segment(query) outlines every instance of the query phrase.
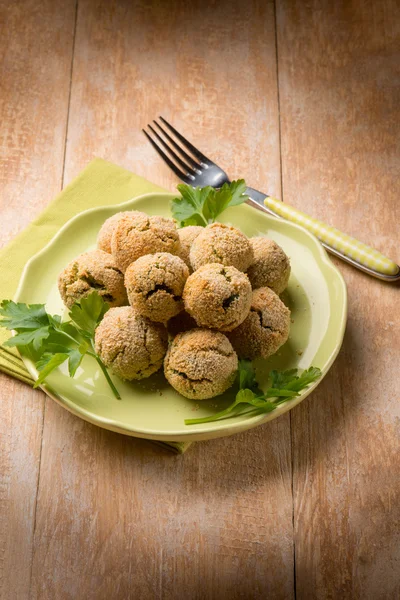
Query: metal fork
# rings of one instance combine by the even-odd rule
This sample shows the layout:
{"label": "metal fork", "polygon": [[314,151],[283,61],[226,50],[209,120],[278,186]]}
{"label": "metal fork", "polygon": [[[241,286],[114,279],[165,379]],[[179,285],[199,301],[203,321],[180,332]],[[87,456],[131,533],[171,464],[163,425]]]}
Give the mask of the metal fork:
{"label": "metal fork", "polygon": [[[143,128],[143,131],[155,149],[172,170],[181,180],[190,185],[203,187],[208,185],[214,187],[219,188],[225,183],[230,183],[230,180],[226,172],[202,153],[161,116],[159,118],[166,128],[163,128],[156,120],[152,121],[165,138],[165,141],[154,128],[149,123],[148,127],[154,136],[170,155],[174,159],[171,159]],[[256,201],[256,207],[271,214],[275,214],[271,211],[268,211],[264,205],[263,202],[267,195],[251,188],[247,188],[247,192],[251,199]],[[171,136],[166,129],[167,127],[181,143],[181,147]],[[193,156],[189,155],[189,151]]]}
{"label": "metal fork", "polygon": [[[301,225],[316,235],[326,250],[362,271],[379,279],[389,282],[398,282],[400,278],[400,267],[378,251],[339,231],[322,223],[279,201],[261,192],[249,187],[246,191],[249,196],[248,204],[275,217],[283,218]],[[217,188],[230,181],[226,172],[201,152],[169,123],[164,118],[160,116],[161,125],[158,121],[153,120],[156,130],[152,125],[147,124],[151,134],[143,129],[144,134],[157,152],[179,179],[190,185],[203,187],[209,185]]]}

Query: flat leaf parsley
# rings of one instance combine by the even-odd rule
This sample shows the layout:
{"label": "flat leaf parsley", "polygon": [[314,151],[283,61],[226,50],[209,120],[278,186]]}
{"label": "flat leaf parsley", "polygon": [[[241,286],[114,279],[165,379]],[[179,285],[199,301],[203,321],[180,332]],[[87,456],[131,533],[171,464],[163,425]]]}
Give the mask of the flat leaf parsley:
{"label": "flat leaf parsley", "polygon": [[206,423],[224,419],[230,416],[236,416],[250,406],[252,410],[247,410],[246,414],[252,413],[256,414],[272,412],[280,405],[299,395],[300,391],[304,389],[321,377],[321,372],[319,368],[312,367],[302,372],[299,376],[297,368],[281,372],[275,370],[270,372],[270,385],[265,393],[260,389],[256,380],[254,368],[250,361],[243,360],[239,362],[238,377],[239,390],[236,395],[235,401],[226,409],[212,415],[202,418],[185,420],[186,425]]}
{"label": "flat leaf parsley", "polygon": [[105,366],[94,350],[94,339],[95,329],[109,308],[109,306],[95,290],[90,295],[73,304],[69,313],[70,321],[62,322],[60,316],[48,314],[43,304],[32,304],[16,303],[10,300],[4,300],[0,306],[0,314],[3,318],[0,322],[0,326],[17,332],[15,336],[6,341],[4,345],[17,348],[34,360],[39,376],[34,385],[35,388],[42,384],[51,372],[68,360],[68,370],[70,377],[74,376],[85,354],[91,356],[97,361],[115,397],[120,400],[120,395],[111,379]]}
{"label": "flat leaf parsley", "polygon": [[175,198],[171,201],[171,209],[173,217],[180,223],[181,227],[192,225],[196,225],[205,226],[214,222],[221,213],[230,207],[239,205],[246,201],[249,197],[246,193],[246,182],[242,179],[229,183],[225,183],[222,187],[218,189],[208,186],[202,188],[198,187],[194,188],[189,185],[183,184],[179,184],[177,187],[182,196]]}

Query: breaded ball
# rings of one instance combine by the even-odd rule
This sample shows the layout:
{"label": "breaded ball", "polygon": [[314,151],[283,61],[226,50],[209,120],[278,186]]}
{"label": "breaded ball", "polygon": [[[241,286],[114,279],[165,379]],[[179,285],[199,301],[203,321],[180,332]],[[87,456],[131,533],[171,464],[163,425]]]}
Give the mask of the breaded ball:
{"label": "breaded ball", "polygon": [[183,310],[177,315],[169,320],[167,324],[167,329],[169,334],[174,337],[179,333],[197,328],[198,326],[196,322],[187,312]]}
{"label": "breaded ball", "polygon": [[195,329],[177,335],[170,346],[164,361],[164,372],[168,381],[179,393],[188,398],[198,400],[211,398],[220,395],[230,387],[234,382],[238,366],[237,356],[225,334],[205,329]]}
{"label": "breaded ball", "polygon": [[112,235],[117,224],[121,219],[127,216],[131,218],[135,218],[135,216],[140,219],[147,216],[143,213],[138,211],[125,211],[123,212],[119,212],[108,218],[103,224],[99,232],[97,240],[97,244],[98,248],[108,253],[112,253],[111,246],[111,241]]}
{"label": "breaded ball", "polygon": [[67,266],[60,274],[58,278],[58,288],[63,301],[67,307],[71,307],[75,301],[79,300],[86,297],[92,292],[96,290],[103,299],[112,307],[125,305],[128,303],[124,281],[124,275],[119,269],[112,255],[98,249],[90,251],[79,256],[67,265]]}
{"label": "breaded ball", "polygon": [[127,289],[129,304],[140,314],[147,317],[153,321],[164,322],[176,315],[183,309],[182,293],[189,274],[189,269],[182,259],[169,253],[157,253],[143,256],[130,264],[125,273],[125,285]]}
{"label": "breaded ball", "polygon": [[276,293],[267,287],[254,290],[250,311],[248,316],[239,327],[229,333],[228,336],[239,357],[249,359],[254,359],[259,357],[267,358],[275,353],[288,340],[290,325],[290,311],[284,304]]}
{"label": "breaded ball", "polygon": [[200,233],[204,232],[204,227],[198,226],[189,226],[178,229],[178,233],[180,241],[180,251],[179,255],[189,268],[190,272],[192,272],[192,269],[190,261],[190,250],[193,243]]}
{"label": "breaded ball", "polygon": [[239,270],[245,272],[251,264],[253,260],[253,251],[248,238],[237,229],[231,226],[220,223],[214,223],[209,225],[196,237],[190,250],[190,260],[192,268],[195,271],[205,264],[218,263],[228,266],[234,266]]}
{"label": "breaded ball", "polygon": [[183,298],[186,311],[194,318],[199,326],[224,331],[229,331],[237,327],[247,316],[250,308],[252,296],[251,286],[247,276],[233,266],[224,266],[220,264],[208,264],[201,267],[188,277],[183,294]]}
{"label": "breaded ball", "polygon": [[111,369],[116,375],[125,380],[134,380],[148,377],[160,369],[167,350],[167,332],[163,325],[152,322],[136,313],[131,307],[112,308],[107,312],[95,332],[95,350],[105,365]]}
{"label": "breaded ball", "polygon": [[287,286],[291,270],[289,258],[278,244],[272,240],[265,237],[255,237],[250,239],[254,254],[254,259],[252,264],[247,271],[253,289],[264,287],[269,287],[278,294],[281,294]]}
{"label": "breaded ball", "polygon": [[140,213],[140,218],[137,213],[133,216],[127,215],[119,220],[116,225],[111,240],[111,245],[112,253],[121,271],[125,272],[128,266],[140,257],[149,254],[157,252],[167,252],[175,255],[179,254],[180,246],[179,238],[174,220],[158,216],[150,216]]}

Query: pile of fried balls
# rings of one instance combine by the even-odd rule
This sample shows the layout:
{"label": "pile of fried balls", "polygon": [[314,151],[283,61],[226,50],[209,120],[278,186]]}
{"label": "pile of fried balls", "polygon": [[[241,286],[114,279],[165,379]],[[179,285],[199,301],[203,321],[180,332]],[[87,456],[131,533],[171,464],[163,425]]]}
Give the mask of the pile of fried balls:
{"label": "pile of fried balls", "polygon": [[238,366],[238,358],[254,359],[260,357],[267,358],[276,352],[288,339],[291,313],[279,297],[287,285],[290,273],[289,258],[274,241],[265,237],[248,238],[235,227],[216,222],[205,227],[191,226],[178,229],[174,220],[137,211],[118,212],[105,221],[99,233],[97,248],[77,257],[59,274],[58,285],[61,296],[67,308],[96,290],[111,307],[95,331],[95,349],[106,366],[123,380],[136,380],[148,377],[162,367],[169,383],[183,396],[198,400],[212,398],[226,391],[234,382]]}

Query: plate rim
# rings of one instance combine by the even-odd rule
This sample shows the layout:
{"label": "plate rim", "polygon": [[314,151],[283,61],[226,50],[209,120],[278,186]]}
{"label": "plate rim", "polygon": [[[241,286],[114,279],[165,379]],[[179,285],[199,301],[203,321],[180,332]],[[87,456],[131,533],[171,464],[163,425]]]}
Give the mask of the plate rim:
{"label": "plate rim", "polygon": [[[235,434],[258,426],[274,419],[289,411],[305,399],[321,382],[327,374],[341,349],[346,327],[348,311],[348,300],[347,287],[341,272],[332,261],[316,236],[300,225],[285,219],[278,218],[262,211],[266,219],[271,221],[284,222],[294,229],[299,230],[309,238],[318,252],[320,260],[334,273],[340,284],[344,299],[342,317],[340,323],[340,329],[339,342],[329,357],[320,378],[296,398],[278,407],[272,412],[265,415],[257,415],[245,421],[233,424],[226,422],[212,422],[213,428],[198,428],[192,431],[180,430],[167,434],[163,431],[143,429],[134,429],[112,419],[97,416],[83,408],[77,408],[74,403],[61,397],[46,384],[39,386],[49,397],[71,413],[86,421],[103,428],[126,435],[140,438],[167,441],[192,441],[222,437]],[[118,212],[124,209],[134,201],[141,200],[156,196],[171,199],[177,195],[170,192],[148,192],[131,198],[121,203],[94,207],[81,211],[66,221],[63,225],[45,246],[30,258],[24,266],[14,297],[14,301],[18,302],[27,276],[34,263],[50,250],[67,229],[83,216],[100,211],[114,210]],[[39,375],[30,358],[22,357],[24,364],[34,379]],[[250,205],[249,209],[258,210]]]}

